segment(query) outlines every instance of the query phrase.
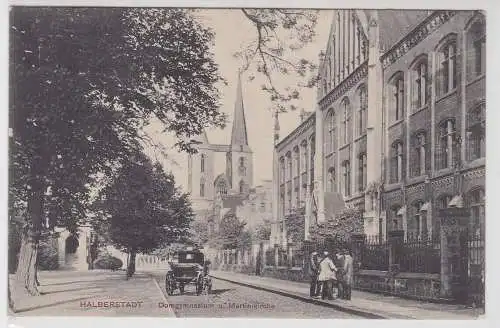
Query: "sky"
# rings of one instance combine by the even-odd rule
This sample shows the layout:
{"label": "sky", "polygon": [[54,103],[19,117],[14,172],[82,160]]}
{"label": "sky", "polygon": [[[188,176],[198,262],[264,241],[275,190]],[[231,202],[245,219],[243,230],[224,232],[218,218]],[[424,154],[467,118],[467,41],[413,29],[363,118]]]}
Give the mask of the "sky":
{"label": "sky", "polygon": [[[207,135],[210,143],[221,144],[230,144],[230,139],[238,76],[238,70],[242,65],[240,59],[234,57],[234,53],[247,43],[255,39],[255,30],[239,9],[210,9],[201,11],[197,14],[202,23],[212,28],[215,33],[215,45],[213,49],[215,60],[219,66],[220,72],[229,84],[221,88],[222,97],[220,110],[228,115],[228,123],[225,129],[207,130]],[[243,73],[242,78],[243,97],[249,145],[254,154],[253,160],[254,166],[254,186],[259,185],[262,180],[271,180],[272,174],[273,129],[274,124],[272,114],[269,109],[270,105],[269,95],[260,89],[264,77],[258,76],[252,81],[248,81],[249,73]],[[296,52],[295,56],[308,59],[318,64],[319,53],[325,50],[331,22],[332,12],[327,10],[322,10],[319,14],[315,40]],[[169,158],[165,159],[155,153],[153,148],[145,150],[151,155],[162,163],[167,171],[173,172],[179,185],[187,192],[187,155],[172,149],[168,152]],[[280,114],[280,140],[297,127],[300,121],[299,117],[300,111],[294,111]],[[152,124],[147,131],[157,142],[171,148],[175,139],[171,136],[160,132],[162,127],[157,124]],[[314,111],[316,102],[316,89],[303,89],[301,93],[301,101],[299,105],[308,111]],[[225,170],[225,154],[218,154],[215,160],[216,176]],[[274,82],[279,87],[297,83],[284,75]]]}

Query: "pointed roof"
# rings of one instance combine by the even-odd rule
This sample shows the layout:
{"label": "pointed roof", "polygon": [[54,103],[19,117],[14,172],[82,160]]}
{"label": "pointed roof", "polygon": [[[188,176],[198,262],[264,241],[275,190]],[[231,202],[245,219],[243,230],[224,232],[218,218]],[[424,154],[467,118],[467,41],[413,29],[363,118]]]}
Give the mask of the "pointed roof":
{"label": "pointed roof", "polygon": [[248,145],[248,141],[247,134],[243,100],[242,92],[241,77],[241,72],[238,72],[238,81],[236,99],[234,111],[233,120],[231,140],[231,145]]}

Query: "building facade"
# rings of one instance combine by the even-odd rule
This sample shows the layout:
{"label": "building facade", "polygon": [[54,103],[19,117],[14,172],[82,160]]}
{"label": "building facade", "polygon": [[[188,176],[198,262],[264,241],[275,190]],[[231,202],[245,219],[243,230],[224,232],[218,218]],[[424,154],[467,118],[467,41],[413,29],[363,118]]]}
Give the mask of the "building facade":
{"label": "building facade", "polygon": [[[386,236],[390,230],[403,230],[414,236],[435,235],[439,228],[438,210],[445,207],[468,207],[471,214],[471,230],[479,232],[484,229],[485,142],[485,17],[481,12],[470,11],[337,10],[334,15],[325,55],[320,62],[320,85],[318,89],[318,104],[313,114],[294,131],[276,145],[276,161],[275,224],[272,240],[286,240],[286,213],[295,206],[304,208],[305,226],[326,220],[334,214],[328,205],[340,194],[346,205],[364,209],[364,234]],[[307,167],[295,161],[295,149],[301,159],[301,146],[306,139]]]}

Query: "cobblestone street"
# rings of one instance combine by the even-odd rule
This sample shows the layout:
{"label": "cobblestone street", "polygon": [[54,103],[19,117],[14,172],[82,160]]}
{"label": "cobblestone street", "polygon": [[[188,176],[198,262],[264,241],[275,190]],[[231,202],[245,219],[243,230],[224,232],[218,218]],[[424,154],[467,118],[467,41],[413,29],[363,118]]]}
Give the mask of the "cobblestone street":
{"label": "cobblestone street", "polygon": [[[323,318],[354,319],[359,317],[321,306],[306,303],[287,297],[238,285],[217,279],[213,279],[213,287],[212,292],[208,295],[204,295],[196,296],[195,289],[192,285],[187,286],[184,294],[180,295],[178,289],[174,295],[168,297],[168,302],[178,317],[242,317],[265,318]],[[154,275],[165,294],[164,276],[159,272]]]}

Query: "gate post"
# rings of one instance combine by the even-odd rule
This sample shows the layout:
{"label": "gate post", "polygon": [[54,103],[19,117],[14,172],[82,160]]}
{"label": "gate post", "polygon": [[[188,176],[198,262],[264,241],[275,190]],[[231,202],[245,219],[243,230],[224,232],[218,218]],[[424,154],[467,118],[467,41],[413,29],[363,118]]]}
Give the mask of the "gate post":
{"label": "gate post", "polygon": [[461,303],[465,303],[467,300],[468,276],[468,259],[467,252],[469,211],[465,208],[447,208],[439,211],[439,218],[441,222],[441,233],[440,237],[441,245],[441,297],[452,298]]}
{"label": "gate post", "polygon": [[389,253],[389,272],[394,270],[399,271],[400,259],[400,254],[402,245],[404,241],[404,237],[405,231],[403,230],[388,231]]}

